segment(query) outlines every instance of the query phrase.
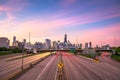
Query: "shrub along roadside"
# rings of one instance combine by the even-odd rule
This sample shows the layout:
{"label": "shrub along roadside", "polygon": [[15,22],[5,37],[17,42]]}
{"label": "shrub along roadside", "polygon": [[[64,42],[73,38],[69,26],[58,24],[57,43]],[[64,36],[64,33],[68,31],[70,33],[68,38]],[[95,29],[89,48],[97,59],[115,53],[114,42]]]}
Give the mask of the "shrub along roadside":
{"label": "shrub along roadside", "polygon": [[22,49],[18,48],[12,48],[8,49],[4,47],[0,47],[0,56],[5,55],[12,54],[21,53],[22,51]]}
{"label": "shrub along roadside", "polygon": [[81,54],[79,55],[84,56],[90,58],[94,58],[94,56],[90,54]]}
{"label": "shrub along roadside", "polygon": [[[94,58],[96,56],[92,54],[80,54],[79,55],[90,58]],[[76,55],[77,54],[78,54],[76,51],[72,52],[69,52]]]}
{"label": "shrub along roadside", "polygon": [[0,56],[4,55],[13,54],[11,51],[0,51]]}
{"label": "shrub along roadside", "polygon": [[120,61],[120,54],[114,54],[110,57],[115,60]]}
{"label": "shrub along roadside", "polygon": [[111,58],[120,62],[120,46],[118,47],[113,47],[114,51],[115,49],[115,54],[112,54]]}

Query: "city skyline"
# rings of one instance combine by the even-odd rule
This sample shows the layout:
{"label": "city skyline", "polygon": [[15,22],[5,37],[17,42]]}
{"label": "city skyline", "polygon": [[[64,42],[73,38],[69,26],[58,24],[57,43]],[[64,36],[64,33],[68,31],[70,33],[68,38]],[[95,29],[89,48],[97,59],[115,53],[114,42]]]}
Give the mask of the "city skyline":
{"label": "city skyline", "polygon": [[13,40],[13,36],[17,36],[17,40],[21,41],[26,38],[28,42],[29,38],[29,31],[31,34],[31,42],[34,43],[37,41],[42,42],[47,38],[53,40],[51,41],[55,41],[59,40],[63,42],[64,40],[64,34],[67,34],[68,40],[72,43],[81,43],[83,44],[87,42],[92,42],[93,46],[100,45],[110,44],[112,46],[120,46],[120,19],[120,1],[118,0],[103,0],[99,1],[91,0],[92,1],[85,0],[87,1],[81,0],[33,0],[35,1],[29,0],[15,0],[17,1],[11,0],[1,0],[0,3],[0,30],[0,37],[6,37],[10,39],[11,44]]}

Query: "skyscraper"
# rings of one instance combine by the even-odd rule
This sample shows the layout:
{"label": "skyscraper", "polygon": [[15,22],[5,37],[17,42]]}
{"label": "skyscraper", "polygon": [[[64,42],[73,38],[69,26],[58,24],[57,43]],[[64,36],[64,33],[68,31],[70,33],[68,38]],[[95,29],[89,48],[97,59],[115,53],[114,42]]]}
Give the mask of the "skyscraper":
{"label": "skyscraper", "polygon": [[83,49],[82,48],[82,44],[78,44],[81,46],[79,48]]}
{"label": "skyscraper", "polygon": [[53,41],[52,44],[52,48],[54,49],[58,49],[58,43],[55,41]]}
{"label": "skyscraper", "polygon": [[64,43],[67,43],[67,34],[65,34],[64,39]]}
{"label": "skyscraper", "polygon": [[26,39],[23,39],[23,44],[25,48],[26,43]]}
{"label": "skyscraper", "polygon": [[85,43],[85,48],[88,48],[88,43]]}
{"label": "skyscraper", "polygon": [[26,39],[23,39],[23,43],[26,43]]}
{"label": "skyscraper", "polygon": [[0,37],[0,47],[4,47],[9,48],[9,44],[10,42],[8,38],[4,37]]}
{"label": "skyscraper", "polygon": [[50,49],[51,47],[51,40],[49,39],[45,39],[46,47],[46,49]]}
{"label": "skyscraper", "polygon": [[13,42],[16,42],[16,36],[13,36]]}
{"label": "skyscraper", "polygon": [[16,36],[13,36],[13,40],[12,45],[13,46],[15,47],[17,43],[16,38]]}
{"label": "skyscraper", "polygon": [[89,42],[89,48],[92,48],[92,42]]}

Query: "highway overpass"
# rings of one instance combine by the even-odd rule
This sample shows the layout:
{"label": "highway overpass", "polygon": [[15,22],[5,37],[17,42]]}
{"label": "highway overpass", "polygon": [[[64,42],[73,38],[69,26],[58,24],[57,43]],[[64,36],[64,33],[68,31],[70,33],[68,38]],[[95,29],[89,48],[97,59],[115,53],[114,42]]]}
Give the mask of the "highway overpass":
{"label": "highway overpass", "polygon": [[[40,49],[36,51],[39,52],[48,52],[59,51],[70,52],[72,50],[68,49]],[[110,52],[114,54],[116,52],[112,49],[107,50],[109,49],[86,49],[89,50],[94,50],[96,52]],[[76,52],[83,52],[85,50],[83,49],[75,49]]]}

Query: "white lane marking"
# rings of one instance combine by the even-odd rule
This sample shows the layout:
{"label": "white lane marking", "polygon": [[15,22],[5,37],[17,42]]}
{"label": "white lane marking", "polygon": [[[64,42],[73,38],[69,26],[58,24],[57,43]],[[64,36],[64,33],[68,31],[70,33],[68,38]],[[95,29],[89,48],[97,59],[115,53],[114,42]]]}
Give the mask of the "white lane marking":
{"label": "white lane marking", "polygon": [[42,71],[37,77],[35,80],[39,80],[39,79],[43,73],[49,66],[51,64],[55,57],[52,59],[51,59]]}
{"label": "white lane marking", "polygon": [[57,76],[58,66],[56,69],[56,72],[54,80],[56,80]]}

